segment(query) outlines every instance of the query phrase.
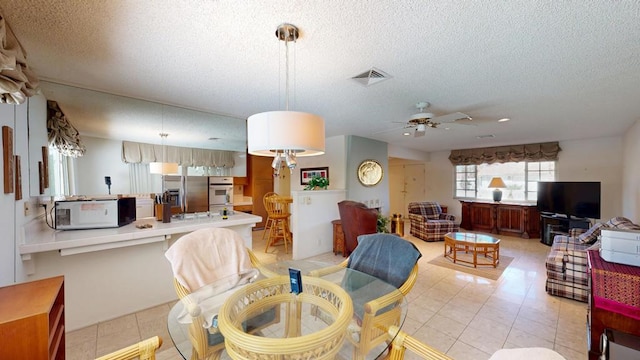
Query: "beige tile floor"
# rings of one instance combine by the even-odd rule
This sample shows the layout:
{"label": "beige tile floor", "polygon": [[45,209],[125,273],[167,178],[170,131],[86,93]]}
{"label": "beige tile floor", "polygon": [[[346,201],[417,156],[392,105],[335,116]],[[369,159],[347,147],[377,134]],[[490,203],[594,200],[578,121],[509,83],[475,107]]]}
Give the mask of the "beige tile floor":
{"label": "beige tile floor", "polygon": [[[586,331],[585,327],[587,307],[584,303],[548,295],[544,289],[545,276],[544,259],[550,248],[535,239],[524,239],[501,236],[501,254],[515,258],[500,278],[496,281],[432,265],[427,262],[437,256],[442,256],[443,242],[427,243],[408,235],[408,227],[404,237],[415,243],[424,256],[419,260],[420,273],[416,284],[408,296],[409,308],[403,330],[431,346],[458,360],[473,359],[488,359],[492,353],[501,348],[534,347],[544,347],[556,350],[568,360],[581,360],[587,357]],[[165,340],[157,355],[158,360],[182,359],[175,349],[166,329],[166,319],[173,302],[74,331],[66,334],[67,360],[91,359],[154,335],[159,335]],[[264,253],[265,243],[261,239],[262,231],[254,231],[254,251],[266,263],[290,257],[284,254],[282,246],[271,248],[268,254]],[[343,259],[341,255],[326,253],[315,258],[321,261],[338,263]],[[418,358],[407,352],[406,359]]]}

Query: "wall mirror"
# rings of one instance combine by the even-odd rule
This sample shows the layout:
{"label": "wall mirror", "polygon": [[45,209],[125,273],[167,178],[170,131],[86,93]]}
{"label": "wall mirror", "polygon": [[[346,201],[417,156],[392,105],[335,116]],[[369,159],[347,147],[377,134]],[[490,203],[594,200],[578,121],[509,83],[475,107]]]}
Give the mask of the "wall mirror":
{"label": "wall mirror", "polygon": [[[47,196],[51,194],[48,182],[48,176],[46,166],[48,159],[43,158],[43,146],[45,150],[48,146],[47,125],[46,126],[47,117],[47,109],[46,100],[44,96],[40,94],[30,98],[28,102],[28,154],[29,194],[31,196]],[[46,149],[44,155],[46,156]]]}
{"label": "wall mirror", "polygon": [[[80,132],[81,136],[155,144],[161,144],[184,147],[232,151],[243,157],[246,153],[246,119],[236,118],[133,98],[46,81],[41,81],[42,92],[47,100],[55,100],[73,126]],[[246,176],[246,169],[242,170],[234,169],[233,176]],[[160,132],[169,134],[163,141]]]}

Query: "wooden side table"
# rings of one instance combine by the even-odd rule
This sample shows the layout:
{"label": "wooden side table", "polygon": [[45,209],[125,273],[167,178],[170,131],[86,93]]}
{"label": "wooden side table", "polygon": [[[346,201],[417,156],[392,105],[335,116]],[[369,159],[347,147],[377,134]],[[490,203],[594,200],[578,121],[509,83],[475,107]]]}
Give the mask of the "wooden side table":
{"label": "wooden side table", "polygon": [[342,227],[341,220],[337,219],[332,221],[333,229],[333,251],[335,256],[339,252],[346,258],[345,244],[345,240],[344,233]]}

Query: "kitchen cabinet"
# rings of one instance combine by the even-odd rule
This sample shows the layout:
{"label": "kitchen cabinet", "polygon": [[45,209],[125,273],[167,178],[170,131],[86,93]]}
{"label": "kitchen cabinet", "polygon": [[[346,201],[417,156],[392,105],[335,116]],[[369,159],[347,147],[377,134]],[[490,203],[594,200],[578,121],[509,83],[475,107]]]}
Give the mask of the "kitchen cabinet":
{"label": "kitchen cabinet", "polygon": [[274,187],[273,170],[271,164],[274,158],[271,157],[248,155],[247,162],[247,172],[249,185],[244,187],[244,196],[251,196],[253,200],[252,213],[255,215],[262,217],[262,221],[256,224],[256,228],[260,229],[264,228],[267,217],[267,213],[263,203],[263,198],[266,193],[273,191]]}
{"label": "kitchen cabinet", "polygon": [[248,177],[233,177],[233,181],[234,185],[249,185],[249,181]]}
{"label": "kitchen cabinet", "polygon": [[467,230],[476,231],[528,238],[532,237],[536,238],[540,236],[540,215],[535,204],[525,204],[494,202],[487,202],[469,201],[461,200],[462,210],[462,218],[460,226]]}
{"label": "kitchen cabinet", "polygon": [[64,276],[49,278],[0,288],[0,359],[61,360],[65,360],[65,315],[64,292]]}
{"label": "kitchen cabinet", "polygon": [[247,213],[251,214],[253,210],[253,205],[234,205],[234,211],[238,211]]}

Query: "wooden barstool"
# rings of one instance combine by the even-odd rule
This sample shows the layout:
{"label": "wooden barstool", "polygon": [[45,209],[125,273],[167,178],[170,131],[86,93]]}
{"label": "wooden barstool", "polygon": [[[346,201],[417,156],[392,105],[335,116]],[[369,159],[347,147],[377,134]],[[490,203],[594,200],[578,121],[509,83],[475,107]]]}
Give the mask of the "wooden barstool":
{"label": "wooden barstool", "polygon": [[[265,222],[265,225],[264,230],[262,236],[262,240],[265,240],[265,236],[269,233],[272,226],[272,222],[273,222],[269,215],[267,213],[267,218]],[[278,194],[274,192],[267,192],[263,197],[263,204],[266,210],[268,208],[267,203],[267,198],[273,196],[278,196]]]}
{"label": "wooden barstool", "polygon": [[289,244],[292,244],[292,238],[289,226],[289,221],[290,215],[289,208],[290,198],[285,198],[276,194],[268,197],[264,196],[264,204],[270,220],[271,218],[271,226],[269,230],[269,234],[265,251],[268,252],[269,246],[274,245],[278,239],[282,239],[284,243],[285,253],[288,253],[288,248]]}

